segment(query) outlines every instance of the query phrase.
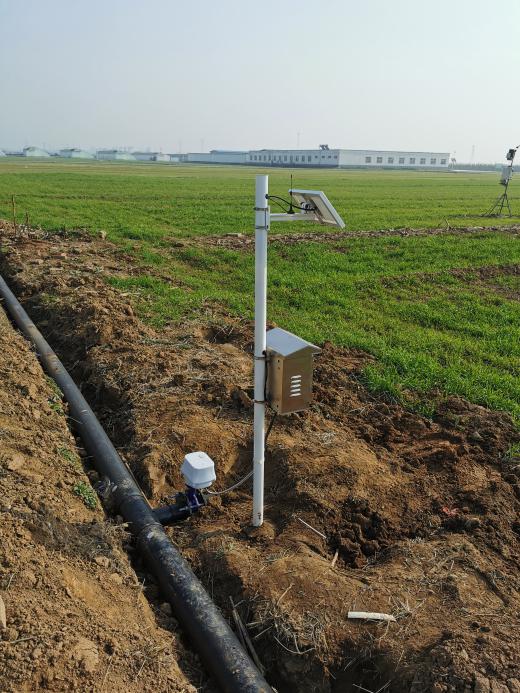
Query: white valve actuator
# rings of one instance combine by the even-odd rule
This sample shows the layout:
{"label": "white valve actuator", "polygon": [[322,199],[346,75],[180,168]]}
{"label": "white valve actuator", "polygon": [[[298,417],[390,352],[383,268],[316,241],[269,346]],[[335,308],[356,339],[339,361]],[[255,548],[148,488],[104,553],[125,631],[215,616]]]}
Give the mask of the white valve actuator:
{"label": "white valve actuator", "polygon": [[213,460],[203,451],[188,453],[185,457],[181,467],[181,472],[187,485],[195,489],[201,489],[209,487],[216,479],[215,468]]}

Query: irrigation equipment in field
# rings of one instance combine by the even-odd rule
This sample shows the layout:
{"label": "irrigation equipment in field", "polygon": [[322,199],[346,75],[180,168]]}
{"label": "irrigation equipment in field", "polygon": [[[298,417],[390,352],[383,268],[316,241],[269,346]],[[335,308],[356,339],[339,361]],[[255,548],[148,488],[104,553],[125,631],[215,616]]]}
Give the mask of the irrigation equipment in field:
{"label": "irrigation equipment in field", "polygon": [[[255,326],[254,349],[254,440],[253,463],[253,511],[252,524],[257,527],[262,525],[264,509],[264,486],[265,442],[275,418],[265,434],[265,420],[266,404],[270,405],[275,415],[286,414],[305,409],[310,405],[312,392],[313,355],[320,351],[316,346],[280,328],[266,331],[267,308],[267,240],[271,222],[294,221],[310,221],[344,229],[345,223],[322,191],[294,189],[289,190],[290,200],[268,194],[268,175],[257,175],[255,197]],[[273,200],[286,210],[282,213],[271,213],[268,200]]]}
{"label": "irrigation equipment in field", "polygon": [[499,183],[504,186],[504,191],[497,199],[492,207],[486,215],[490,217],[501,217],[505,206],[509,212],[508,216],[511,217],[512,215],[511,209],[508,197],[508,187],[513,175],[513,166],[516,153],[520,145],[515,148],[510,148],[506,154],[506,160],[510,163],[502,167],[502,171]]}
{"label": "irrigation equipment in field", "polygon": [[[264,479],[265,445],[276,416],[302,411],[309,407],[312,399],[313,356],[321,351],[318,347],[281,328],[266,330],[267,310],[267,239],[272,221],[307,221],[342,228],[346,226],[336,210],[322,191],[295,189],[289,189],[290,200],[268,194],[268,175],[257,175],[255,197],[255,297],[253,469],[239,481],[228,488],[217,491],[207,490],[215,479],[214,462],[202,451],[187,454],[181,469],[187,488],[170,512],[167,508],[164,513],[166,519],[176,521],[180,514],[195,512],[206,503],[206,497],[224,494],[237,488],[253,476],[253,526],[258,527],[263,524],[264,504]],[[266,433],[265,426],[266,404],[273,410],[273,417]],[[284,209],[284,213],[271,213],[268,200],[273,200]]]}

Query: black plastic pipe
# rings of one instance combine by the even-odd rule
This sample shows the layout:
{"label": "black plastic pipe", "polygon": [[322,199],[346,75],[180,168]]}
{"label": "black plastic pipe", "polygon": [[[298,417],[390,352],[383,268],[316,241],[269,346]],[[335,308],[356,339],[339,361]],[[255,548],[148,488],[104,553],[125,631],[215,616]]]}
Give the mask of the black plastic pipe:
{"label": "black plastic pipe", "polygon": [[97,472],[110,481],[112,498],[118,511],[126,521],[148,566],[155,575],[179,622],[189,635],[194,646],[208,670],[213,675],[221,690],[230,693],[244,693],[273,692],[270,687],[244,651],[236,636],[187,563],[170,541],[141,490],[118,454],[96,417],[67,371],[0,275],[0,294],[11,317],[21,331],[35,346],[45,370],[56,382],[69,405],[71,417],[87,451],[92,456]]}

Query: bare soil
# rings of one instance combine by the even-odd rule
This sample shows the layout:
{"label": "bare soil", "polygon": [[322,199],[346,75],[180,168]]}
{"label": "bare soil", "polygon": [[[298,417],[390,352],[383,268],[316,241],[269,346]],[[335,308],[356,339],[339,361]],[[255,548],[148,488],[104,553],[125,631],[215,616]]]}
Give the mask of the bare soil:
{"label": "bare soil", "polygon": [[[369,394],[360,383],[358,372],[369,357],[325,344],[317,364],[315,401],[310,411],[276,420],[268,441],[265,525],[257,531],[250,528],[251,497],[249,485],[215,499],[199,515],[169,531],[217,603],[228,616],[230,595],[238,607],[272,684],[280,691],[337,693],[354,691],[516,693],[520,691],[520,578],[519,569],[520,501],[520,461],[510,451],[520,437],[509,417],[455,398],[441,406],[430,420]],[[8,251],[1,268],[30,313],[69,368],[152,501],[158,504],[183,487],[179,470],[185,452],[204,449],[217,463],[217,490],[233,484],[251,468],[251,325],[207,308],[205,319],[156,331],[135,317],[130,298],[108,286],[103,277],[140,271],[120,251],[104,241],[81,235],[61,237],[25,230],[17,241],[6,225],[2,240]],[[386,612],[397,622],[381,624],[348,620],[349,610]]]}
{"label": "bare soil", "polygon": [[[269,233],[268,243],[278,245],[291,245],[305,241],[324,243],[347,241],[353,238],[409,237],[416,237],[446,235],[461,235],[492,231],[516,235],[520,234],[520,226],[516,225],[479,227],[463,227],[451,226],[447,220],[446,226],[438,228],[421,229],[407,228],[374,230],[368,231],[346,231],[289,233],[283,234]],[[238,250],[254,250],[254,236],[238,233],[229,233],[223,235],[200,238],[196,241],[199,245],[208,246],[215,246]],[[179,243],[178,239],[171,239],[174,245]],[[185,245],[185,241],[179,244]]]}

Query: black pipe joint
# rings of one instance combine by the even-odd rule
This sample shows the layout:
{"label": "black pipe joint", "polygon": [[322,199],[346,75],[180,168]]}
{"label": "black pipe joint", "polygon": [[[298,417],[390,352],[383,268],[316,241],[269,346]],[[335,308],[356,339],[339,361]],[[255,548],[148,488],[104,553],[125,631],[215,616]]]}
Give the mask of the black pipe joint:
{"label": "black pipe joint", "polygon": [[207,504],[207,500],[201,491],[188,487],[187,491],[176,494],[174,503],[172,504],[153,509],[153,514],[156,520],[163,525],[170,525],[184,520],[196,512],[202,507]]}

